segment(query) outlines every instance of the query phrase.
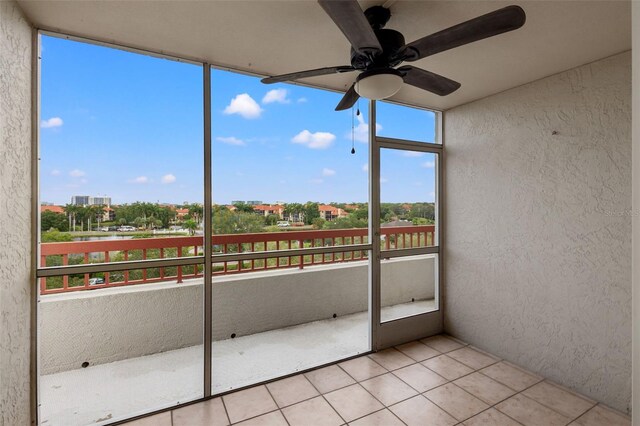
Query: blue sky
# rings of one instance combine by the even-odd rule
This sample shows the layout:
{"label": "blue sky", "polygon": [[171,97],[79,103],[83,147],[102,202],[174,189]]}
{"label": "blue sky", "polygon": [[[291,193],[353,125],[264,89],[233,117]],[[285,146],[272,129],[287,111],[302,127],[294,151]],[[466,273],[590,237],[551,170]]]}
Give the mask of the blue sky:
{"label": "blue sky", "polygon": [[[42,201],[64,204],[69,202],[72,195],[109,195],[115,204],[139,201],[177,203],[203,201],[203,147],[202,70],[200,66],[151,57],[93,45],[42,36],[41,140],[40,187]],[[263,85],[257,78],[219,70],[212,70],[213,197],[215,203],[225,204],[235,200],[250,200],[296,202],[367,202],[367,101],[360,100],[361,117],[354,117],[352,111],[334,112],[342,94],[285,84]],[[382,154],[382,202],[434,201],[434,160],[432,155],[391,150]],[[433,141],[434,118],[431,112],[378,102],[378,135],[424,141]],[[352,141],[352,119],[354,123],[355,155],[350,154]]]}

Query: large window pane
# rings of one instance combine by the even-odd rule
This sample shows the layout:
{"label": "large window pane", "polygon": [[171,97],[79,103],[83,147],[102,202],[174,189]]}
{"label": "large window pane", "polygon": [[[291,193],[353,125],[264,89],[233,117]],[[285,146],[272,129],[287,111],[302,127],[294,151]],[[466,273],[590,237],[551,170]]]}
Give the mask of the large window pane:
{"label": "large window pane", "polygon": [[376,102],[376,114],[377,120],[376,135],[397,139],[401,139],[419,142],[436,143],[440,143],[436,137],[437,117],[435,112],[428,110],[416,108],[385,102]]}
{"label": "large window pane", "polygon": [[[367,243],[368,204],[368,130],[366,101],[360,103],[360,116],[354,110],[334,112],[342,94],[289,85],[263,85],[258,78],[213,69],[212,82],[213,253],[217,255],[327,247]],[[369,349],[367,287],[368,253],[354,249],[336,253],[318,253],[234,260],[216,259],[213,265],[212,393],[219,393],[361,353]]]}
{"label": "large window pane", "polygon": [[[69,40],[42,36],[39,190],[41,202],[40,267],[202,256],[202,214],[203,192],[203,144],[202,67]],[[109,423],[203,397],[203,258],[196,264],[173,266],[169,264],[132,270],[106,271],[39,278],[39,331],[40,411],[42,424],[76,425]]]}

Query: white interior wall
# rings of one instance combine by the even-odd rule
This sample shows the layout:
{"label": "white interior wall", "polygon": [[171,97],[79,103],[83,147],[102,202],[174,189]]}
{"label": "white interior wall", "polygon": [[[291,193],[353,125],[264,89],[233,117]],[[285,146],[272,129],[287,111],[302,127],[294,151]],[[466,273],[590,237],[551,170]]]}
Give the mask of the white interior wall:
{"label": "white interior wall", "polygon": [[446,271],[445,330],[457,337],[625,412],[630,411],[631,395],[631,56],[630,52],[597,61],[445,112],[447,161],[446,178]]}
{"label": "white interior wall", "polygon": [[15,1],[0,1],[0,425],[26,425],[30,423],[30,301],[31,217],[31,56],[31,28]]}

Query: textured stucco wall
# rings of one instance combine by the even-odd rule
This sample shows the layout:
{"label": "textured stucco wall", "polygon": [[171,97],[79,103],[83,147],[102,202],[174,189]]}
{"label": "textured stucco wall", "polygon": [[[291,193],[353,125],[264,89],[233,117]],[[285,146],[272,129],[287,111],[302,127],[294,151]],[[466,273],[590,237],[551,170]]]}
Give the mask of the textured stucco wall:
{"label": "textured stucco wall", "polygon": [[446,222],[447,226],[445,330],[453,335],[625,412],[629,410],[631,399],[631,159],[631,54],[627,52],[498,94],[445,112],[445,128],[447,156],[446,185]]}
{"label": "textured stucco wall", "polygon": [[[156,284],[45,296],[40,303],[40,345],[41,375],[79,368],[86,361],[93,365],[106,363],[195,345],[202,344],[203,296],[202,280],[191,280],[182,284]],[[241,336],[331,318],[334,313],[341,316],[364,311],[368,308],[367,264],[362,262],[311,267],[301,270],[294,269],[215,277],[213,284],[213,305],[212,336],[214,341],[228,339],[232,333]],[[382,277],[387,289],[382,300],[383,306],[434,298],[434,256],[427,256],[394,259],[383,262]],[[77,326],[69,327],[70,321]]]}
{"label": "textured stucco wall", "polygon": [[25,425],[30,423],[29,401],[30,331],[30,248],[31,188],[30,173],[31,149],[31,29],[14,1],[0,1],[0,425]]}
{"label": "textured stucco wall", "polygon": [[[640,24],[640,2],[632,2],[632,20],[634,24],[632,30],[632,86],[633,90],[632,101],[632,109],[633,113],[632,122],[633,158],[632,162],[633,178],[633,206],[632,225],[633,231],[632,235],[633,245],[633,366],[633,413],[640,413]],[[640,414],[633,417],[634,426],[640,425]]]}

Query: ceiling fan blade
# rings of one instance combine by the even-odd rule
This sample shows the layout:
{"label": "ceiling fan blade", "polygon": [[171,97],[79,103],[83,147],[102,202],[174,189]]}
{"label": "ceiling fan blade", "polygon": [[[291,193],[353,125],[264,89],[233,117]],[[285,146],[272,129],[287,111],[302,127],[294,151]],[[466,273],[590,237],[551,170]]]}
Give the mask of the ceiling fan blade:
{"label": "ceiling fan blade", "polygon": [[520,28],[526,22],[526,15],[522,7],[512,5],[475,18],[417,40],[405,45],[400,54],[404,61],[414,61],[460,46]]}
{"label": "ceiling fan blade", "polygon": [[318,0],[319,4],[339,28],[356,51],[362,54],[372,57],[382,52],[382,48],[372,28],[359,5],[357,0]]}
{"label": "ceiling fan blade", "polygon": [[311,70],[297,72],[275,76],[263,78],[261,82],[266,84],[270,84],[295,80],[303,78],[325,75],[339,73],[350,72],[356,70],[351,66],[338,66],[334,67],[328,67]]}
{"label": "ceiling fan blade", "polygon": [[397,69],[398,71],[402,73],[404,82],[411,85],[436,94],[440,96],[446,96],[457,90],[461,85],[460,83],[449,79],[440,75],[418,68],[411,66],[404,66]]}
{"label": "ceiling fan blade", "polygon": [[359,97],[358,93],[355,90],[355,82],[345,94],[338,104],[335,109],[337,111],[345,110],[352,107],[358,99]]}

